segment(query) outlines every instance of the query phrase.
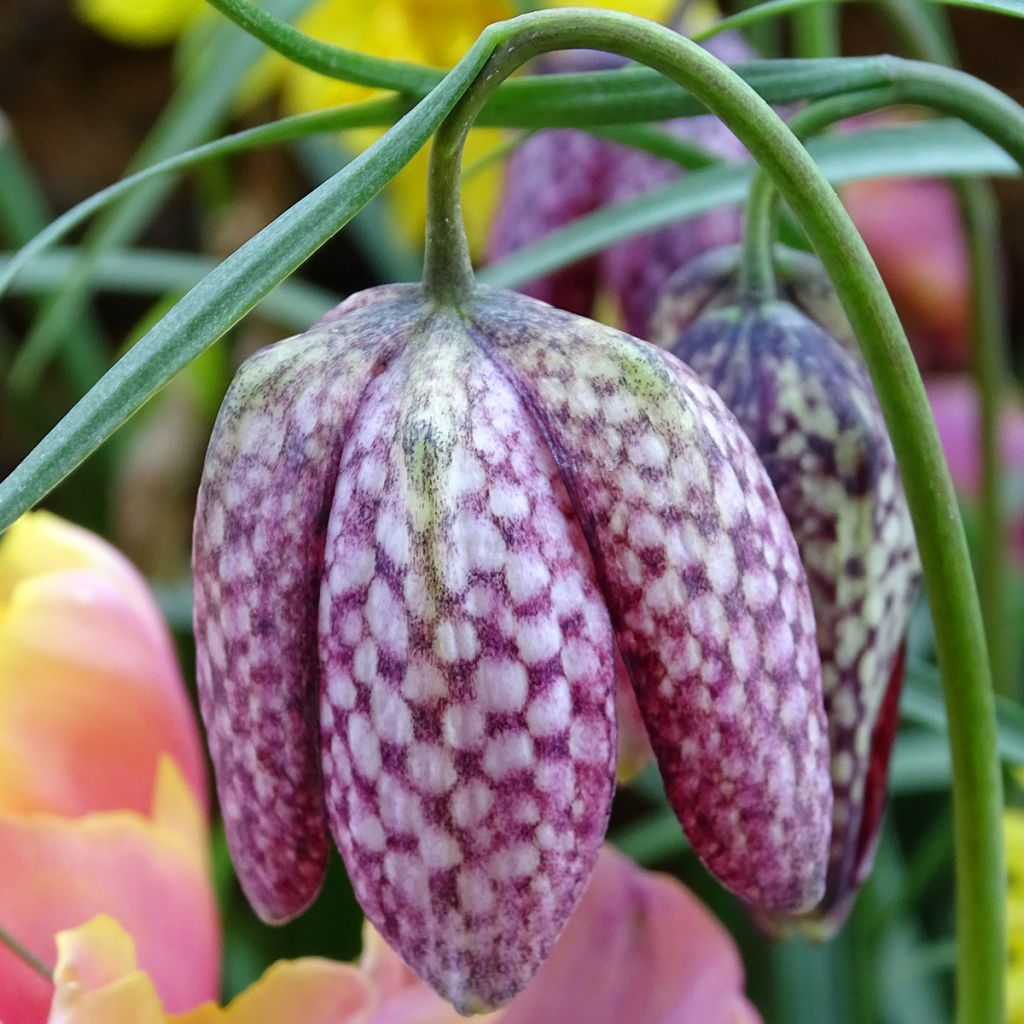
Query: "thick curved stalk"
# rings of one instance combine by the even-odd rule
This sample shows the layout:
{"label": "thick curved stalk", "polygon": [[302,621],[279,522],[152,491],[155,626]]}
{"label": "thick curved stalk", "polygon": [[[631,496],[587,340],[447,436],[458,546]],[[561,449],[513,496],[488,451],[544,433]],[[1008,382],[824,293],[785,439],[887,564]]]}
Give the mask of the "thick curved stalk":
{"label": "thick curved stalk", "polygon": [[[939,655],[950,722],[957,859],[958,1015],[963,1024],[1002,1024],[1005,947],[1005,878],[1001,828],[1002,784],[996,755],[994,710],[982,622],[956,499],[919,373],[897,315],[869,253],[835,193],[798,140],[768,105],[728,68],[692,42],[650,23],[608,12],[561,11],[527,15],[499,27],[506,39],[438,131],[432,158],[428,213],[432,227],[428,245],[428,286],[443,301],[456,301],[467,286],[465,241],[459,237],[458,167],[462,142],[484,100],[512,70],[537,53],[571,47],[610,50],[653,67],[689,91],[729,126],[763,167],[795,213],[830,275],[861,345],[893,440],[915,525],[933,618],[937,626]],[[970,121],[996,137],[1024,141],[1024,113],[1001,94],[955,72],[896,62],[904,67],[903,79],[931,98],[941,88],[946,110],[978,106]],[[447,254],[457,269],[442,272]]]}
{"label": "thick curved stalk", "polygon": [[[1017,671],[1009,577],[1008,528],[1003,499],[1003,469],[998,437],[1003,400],[1008,332],[1001,290],[1000,241],[997,204],[990,184],[966,179],[955,182],[971,267],[972,369],[979,399],[981,474],[980,512],[981,528],[978,549],[978,580],[995,690],[1013,698],[1017,695]],[[912,0],[882,0],[881,9],[907,52],[918,59],[955,67],[958,62],[953,37],[940,11],[928,11]]]}
{"label": "thick curved stalk", "polygon": [[[771,176],[760,168],[753,177],[745,212],[745,222],[740,266],[742,287],[747,294],[766,300],[775,295],[774,255],[776,192]],[[891,104],[892,86],[883,87],[832,97],[817,102],[797,113],[788,123],[797,139],[806,140],[841,120]]]}

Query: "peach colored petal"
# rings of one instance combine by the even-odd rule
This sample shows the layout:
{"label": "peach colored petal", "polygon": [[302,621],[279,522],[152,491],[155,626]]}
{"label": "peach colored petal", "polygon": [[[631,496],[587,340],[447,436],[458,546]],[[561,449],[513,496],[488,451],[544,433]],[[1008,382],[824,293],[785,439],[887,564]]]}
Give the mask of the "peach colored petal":
{"label": "peach colored petal", "polygon": [[275,1024],[282,1021],[298,1024],[369,1024],[375,1001],[371,985],[363,973],[353,966],[313,957],[275,963],[254,984],[223,1009],[209,1001],[181,1015],[167,1016],[150,976],[138,968],[133,938],[112,918],[102,914],[83,925],[57,934],[58,960],[54,973],[55,993],[47,1024]]}
{"label": "peach colored petal", "polygon": [[116,921],[105,915],[100,915],[78,928],[60,932],[56,938],[58,957],[53,977],[55,989],[47,1024],[165,1024],[166,1017],[151,979],[136,967],[135,943]]}
{"label": "peach colored petal", "polygon": [[[209,1017],[210,1024],[264,1024],[289,1021],[305,1024],[369,1024],[375,1000],[369,983],[359,970],[351,965],[308,956],[299,960],[278,962],[271,966],[259,980],[242,993],[217,1017]],[[206,1024],[205,1020],[186,1019],[187,1024]]]}
{"label": "peach colored petal", "polygon": [[[0,922],[45,964],[54,962],[54,934],[103,912],[116,918],[136,939],[141,967],[151,975],[156,989],[170,1010],[178,1013],[216,995],[219,976],[219,931],[209,873],[203,812],[174,762],[165,757],[159,766],[151,816],[128,811],[105,812],[72,819],[43,814],[23,816],[0,814]],[[0,1019],[6,1024],[35,1024],[44,1019],[51,992],[46,982],[6,951],[0,950]]]}
{"label": "peach colored petal", "polygon": [[141,579],[119,554],[96,537],[40,512],[19,520],[0,544],[0,813],[45,812],[74,815],[109,809],[147,811],[159,755],[169,753],[177,760],[194,791],[205,802],[206,784],[198,731],[168,635]]}
{"label": "peach colored petal", "polygon": [[512,1002],[500,1018],[501,1024],[562,1024],[576,1020],[596,1024],[738,1024],[760,1020],[743,995],[743,972],[737,949],[725,929],[693,895],[673,878],[643,871],[621,855],[605,847],[587,891],[550,956],[531,985]]}

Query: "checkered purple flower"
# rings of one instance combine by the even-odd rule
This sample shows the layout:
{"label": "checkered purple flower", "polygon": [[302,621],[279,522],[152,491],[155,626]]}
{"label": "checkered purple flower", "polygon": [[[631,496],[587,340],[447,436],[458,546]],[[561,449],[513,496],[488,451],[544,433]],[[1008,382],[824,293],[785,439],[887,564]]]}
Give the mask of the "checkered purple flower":
{"label": "checkered purple flower", "polygon": [[816,905],[823,893],[832,798],[814,619],[797,545],[755,449],[717,396],[673,356],[626,335],[513,293],[478,288],[460,310],[437,306],[418,286],[389,286],[356,295],[309,332],[266,349],[244,364],[227,396],[210,445],[197,508],[194,555],[198,680],[228,838],[242,884],[261,917],[278,922],[303,911],[319,890],[332,834],[367,917],[417,972],[464,1012],[503,1004],[524,986],[541,964],[582,894],[606,829],[614,786],[616,654],[629,674],[672,805],[707,868],[742,899],[766,913],[796,913]]}
{"label": "checkered purple flower", "polygon": [[760,915],[775,931],[796,928],[821,939],[839,929],[872,865],[884,804],[888,762],[897,724],[905,638],[921,572],[914,533],[889,436],[870,379],[826,273],[814,257],[780,251],[777,298],[763,302],[744,295],[738,281],[738,249],[730,248],[706,256],[682,269],[666,286],[652,322],[652,338],[689,364],[724,400],[750,438],[766,468],[796,537],[814,605],[829,733],[834,801],[829,874],[824,900],[808,915]]}

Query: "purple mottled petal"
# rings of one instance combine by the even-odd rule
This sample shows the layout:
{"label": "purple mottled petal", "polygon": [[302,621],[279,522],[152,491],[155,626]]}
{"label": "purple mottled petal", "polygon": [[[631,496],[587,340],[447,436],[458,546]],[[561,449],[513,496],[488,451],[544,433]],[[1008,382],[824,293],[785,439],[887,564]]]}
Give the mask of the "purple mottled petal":
{"label": "purple mottled petal", "polygon": [[[505,170],[505,186],[494,218],[488,250],[489,261],[496,261],[539,240],[546,235],[597,209],[601,202],[606,145],[593,136],[575,130],[550,130],[535,134],[523,142],[510,157]],[[593,309],[597,286],[597,260],[592,257],[525,284],[522,290],[534,297],[580,314],[587,314]]]}
{"label": "purple mottled petal", "polygon": [[[576,129],[543,130],[525,141],[507,163],[501,198],[492,229],[488,257],[493,262],[598,209],[625,202],[678,179],[685,173],[677,163],[634,148],[600,140]],[[737,241],[740,235],[740,213],[734,206],[670,224],[611,246],[596,258],[587,259],[528,283],[522,292],[582,316],[592,314],[599,290],[613,296],[627,331],[646,338],[648,323],[661,287],[678,268],[706,252]],[[673,119],[664,125],[666,131],[696,143],[723,160],[742,161],[748,153],[734,135],[714,116]],[[621,57],[589,51],[569,51],[546,56],[535,65],[541,73],[604,70],[625,64]],[[712,39],[706,47],[722,60],[735,63],[755,56],[739,35],[731,33]]]}
{"label": "purple mottled petal", "polygon": [[[720,395],[739,420],[765,464],[796,537],[813,598],[829,732],[834,805],[829,874],[825,898],[812,917],[837,928],[870,864],[880,816],[891,731],[876,728],[887,692],[894,708],[902,673],[897,664],[918,582],[919,567],[911,520],[885,425],[866,371],[858,356],[787,302],[737,303],[704,313],[680,335],[670,330],[655,336],[695,370]],[[688,283],[703,277],[698,266],[683,274],[665,294],[658,323],[668,325],[688,318],[693,292]],[[677,293],[686,313],[673,312]]]}
{"label": "purple mottled petal", "polygon": [[511,293],[480,289],[467,311],[479,341],[505,369],[527,401],[551,445],[592,552],[621,653],[630,670],[670,799],[699,855],[723,882],[755,906],[788,912],[807,909],[822,897],[831,809],[827,741],[810,599],[793,537],[764,469],[739,426],[710,389],[676,360],[643,342]]}
{"label": "purple mottled petal", "polygon": [[[625,330],[639,337],[647,337],[650,317],[661,289],[678,268],[709,251],[736,242],[741,233],[741,215],[736,207],[724,207],[702,215],[671,223],[655,231],[635,236],[609,248],[600,256],[599,279],[617,298]],[[609,167],[603,205],[620,204],[682,177],[678,164],[634,149],[608,143],[609,151],[606,157]],[[738,161],[747,157],[746,149],[715,117],[703,116],[672,121],[665,126],[668,131],[698,144],[725,160]]]}
{"label": "purple mottled petal", "polygon": [[463,1011],[480,1010],[507,1001],[527,983],[549,951],[580,895],[595,862],[609,814],[614,772],[614,650],[610,623],[589,556],[578,548],[550,452],[528,409],[451,313],[428,317],[403,357],[370,384],[342,458],[327,537],[320,623],[322,752],[328,815],[354,887],[368,918],[419,974]]}
{"label": "purple mottled petal", "polygon": [[298,914],[315,897],[323,877],[328,847],[320,779],[316,714],[317,663],[316,622],[323,541],[342,436],[363,388],[394,342],[371,317],[353,315],[262,351],[243,366],[228,393],[211,441],[197,504],[193,556],[198,686],[228,839],[241,882],[254,908],[267,921],[280,921]]}

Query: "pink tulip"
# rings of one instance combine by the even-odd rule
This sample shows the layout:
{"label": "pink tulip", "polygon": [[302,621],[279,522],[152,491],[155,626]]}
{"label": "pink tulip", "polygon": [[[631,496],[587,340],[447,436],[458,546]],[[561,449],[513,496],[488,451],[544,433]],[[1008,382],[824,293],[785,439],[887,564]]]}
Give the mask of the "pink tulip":
{"label": "pink tulip", "polygon": [[198,731],[166,628],[141,576],[120,554],[96,536],[46,513],[33,513],[20,519],[0,541],[0,811],[15,814],[43,812],[73,816],[103,810],[128,809],[145,813],[149,810],[157,764],[163,753],[175,759],[193,792],[205,806],[206,783]]}
{"label": "pink tulip", "polygon": [[[205,776],[198,731],[167,631],[143,581],[126,560],[99,538],[43,512],[21,518],[0,541],[0,924],[45,964],[54,962],[56,933],[102,912],[116,915],[137,937],[141,960],[168,1006],[181,1011],[211,997],[218,989],[219,932],[209,874]],[[40,1024],[46,1018],[52,987],[5,948],[0,946],[0,1019],[6,1024]]]}
{"label": "pink tulip", "polygon": [[[854,182],[843,188],[843,201],[876,262],[906,328],[921,367],[933,370],[957,370],[967,366],[970,347],[970,276],[967,250],[956,195],[949,183],[923,179],[878,179]],[[867,124],[878,124],[873,118]]]}
{"label": "pink tulip", "polygon": [[[102,812],[74,819],[45,814],[0,815],[0,922],[43,962],[53,962],[55,933],[80,924],[99,913],[113,914],[137,938],[141,960],[169,1009],[179,1013],[217,994],[219,979],[219,937],[207,855],[207,831],[203,812],[174,763],[168,757],[160,765],[151,815],[145,817],[133,811]],[[53,991],[46,981],[0,946],[0,1019],[6,1024],[42,1024]]]}
{"label": "pink tulip", "polygon": [[[761,1019],[743,994],[743,970],[736,948],[726,930],[688,890],[670,877],[644,871],[610,847],[604,847],[584,897],[553,950],[529,987],[503,1010],[476,1020],[505,1024],[566,1024],[577,1021],[601,1024],[753,1024]],[[463,1019],[422,983],[376,933],[369,928],[361,965],[373,980],[381,999],[381,1009],[371,1018],[372,1024],[455,1024]]]}
{"label": "pink tulip", "polygon": [[[564,1024],[576,1021],[598,1024],[754,1024],[761,1019],[743,995],[743,972],[737,952],[725,929],[684,887],[669,877],[647,873],[605,847],[582,902],[534,982],[504,1010],[474,1020],[480,1024]],[[304,1024],[458,1024],[465,1019],[416,977],[376,932],[367,927],[365,951],[357,967],[314,958],[274,964],[258,982],[223,1009],[207,1004],[175,1019],[174,1024],[265,1024],[272,1021],[300,1021]],[[100,918],[58,937],[60,956],[55,974],[56,994],[48,1024],[170,1024],[150,977],[137,968],[132,939],[110,918]]]}
{"label": "pink tulip", "polygon": [[[954,484],[964,497],[973,499],[978,496],[981,484],[981,470],[979,440],[980,425],[977,392],[972,379],[964,374],[931,378],[926,383],[929,398],[943,448]],[[1005,473],[1020,478],[1024,473],[1024,401],[1019,393],[1014,391],[1006,396],[1000,432],[1000,452]],[[1014,544],[1020,562],[1024,565],[1024,519],[1019,512],[1010,521]]]}
{"label": "pink tulip", "polygon": [[[979,442],[979,408],[976,388],[971,378],[964,374],[930,378],[926,383],[927,392],[942,444],[955,486],[967,497],[977,496],[981,483],[981,472]],[[1003,464],[1009,472],[1024,473],[1024,402],[1017,393],[1008,397],[1001,427],[1000,448]]]}

